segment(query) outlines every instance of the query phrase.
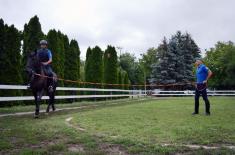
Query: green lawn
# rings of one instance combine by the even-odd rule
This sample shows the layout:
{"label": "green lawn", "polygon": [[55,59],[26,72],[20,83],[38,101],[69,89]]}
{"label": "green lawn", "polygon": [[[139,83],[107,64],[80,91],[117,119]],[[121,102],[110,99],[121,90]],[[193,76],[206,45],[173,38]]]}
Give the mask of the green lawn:
{"label": "green lawn", "polygon": [[[235,97],[210,97],[211,103],[211,116],[204,116],[204,104],[201,100],[200,109],[200,115],[195,116],[191,116],[193,109],[193,97],[181,98],[166,98],[158,99],[136,100],[126,102],[123,99],[119,104],[113,105],[114,102],[99,102],[99,107],[53,113],[48,116],[43,115],[38,119],[33,119],[31,115],[18,117],[6,117],[0,118],[0,154],[10,153],[11,154],[119,154],[120,152],[124,154],[223,154],[235,154],[235,150],[225,147],[235,145]],[[188,147],[189,145],[212,146],[218,147],[214,149],[205,149],[201,148],[195,149]],[[4,113],[12,111],[5,108]],[[17,111],[21,111],[19,107]],[[24,110],[28,108],[23,107]]]}

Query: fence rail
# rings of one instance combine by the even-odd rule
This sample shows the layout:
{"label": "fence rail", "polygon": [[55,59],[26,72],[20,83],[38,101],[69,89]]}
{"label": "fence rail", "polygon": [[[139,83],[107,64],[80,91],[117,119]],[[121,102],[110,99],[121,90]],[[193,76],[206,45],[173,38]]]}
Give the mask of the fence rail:
{"label": "fence rail", "polygon": [[[144,96],[147,94],[145,93],[144,93],[140,90],[132,90],[114,89],[108,89],[90,88],[83,88],[65,87],[57,87],[56,90],[59,91],[71,91],[90,92],[105,92],[106,94],[107,95],[97,95],[99,94],[91,95],[73,95],[59,96],[55,96],[55,99],[71,99],[98,98],[108,98],[127,97],[137,97]],[[34,100],[34,97],[32,96],[16,96],[12,97],[0,97],[0,102],[3,101],[13,101]],[[27,90],[27,86],[23,85],[0,85],[0,90]],[[49,97],[47,96],[43,96],[42,99],[49,99]],[[108,92],[110,94],[107,94]],[[121,94],[116,94],[119,93]]]}
{"label": "fence rail", "polygon": [[[156,96],[194,96],[195,92],[195,91],[190,90],[178,91],[167,91],[157,90],[153,90],[151,95]],[[207,90],[207,95],[210,96],[235,96],[235,90]]]}
{"label": "fence rail", "polygon": [[[153,90],[133,90],[113,89],[109,89],[89,88],[84,88],[64,87],[57,87],[58,92],[59,91],[70,91],[91,92],[104,92],[107,94],[103,95],[96,94],[94,95],[73,95],[59,96],[55,96],[55,99],[74,99],[95,98],[105,98],[126,97],[139,97],[149,95],[158,97],[175,96],[192,96],[194,95],[194,91],[189,90],[179,91],[173,91]],[[208,95],[211,96],[235,96],[235,90],[208,90]],[[30,100],[34,100],[34,96],[23,96],[5,97],[1,97],[0,95],[0,102],[3,101],[17,101]],[[21,85],[0,85],[0,90],[27,90],[27,86]],[[48,99],[48,97],[43,95],[42,99]]]}

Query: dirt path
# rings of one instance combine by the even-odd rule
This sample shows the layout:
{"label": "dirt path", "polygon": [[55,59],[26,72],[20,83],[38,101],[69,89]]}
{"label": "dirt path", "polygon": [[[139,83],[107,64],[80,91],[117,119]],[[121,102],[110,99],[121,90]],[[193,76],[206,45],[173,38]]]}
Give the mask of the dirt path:
{"label": "dirt path", "polygon": [[[84,109],[96,107],[98,107],[107,106],[102,104],[101,104],[96,104],[92,105],[82,106],[74,107],[60,108],[56,109],[55,113],[56,112],[70,110]],[[2,117],[13,116],[17,116],[32,115],[34,114],[34,111],[30,111],[32,112],[22,112],[12,113],[4,114],[0,114],[0,118]],[[107,104],[108,107],[110,105],[116,105],[126,103],[132,102],[135,103],[137,103],[132,101],[134,100],[130,100],[128,101],[122,101],[120,104],[118,101],[113,103]],[[137,102],[141,101],[150,100],[148,99],[141,99],[137,100]],[[47,111],[45,110],[41,110],[40,113],[44,113]]]}
{"label": "dirt path", "polygon": [[[99,149],[106,154],[111,155],[128,155],[127,150],[124,149],[121,145],[113,144],[105,143],[100,140],[97,138],[95,138],[99,146]],[[66,124],[70,127],[75,128],[77,130],[84,132],[86,132],[86,129],[82,128],[78,125],[76,126],[71,123],[71,121],[73,118],[74,117],[70,117],[66,119],[65,120]]]}

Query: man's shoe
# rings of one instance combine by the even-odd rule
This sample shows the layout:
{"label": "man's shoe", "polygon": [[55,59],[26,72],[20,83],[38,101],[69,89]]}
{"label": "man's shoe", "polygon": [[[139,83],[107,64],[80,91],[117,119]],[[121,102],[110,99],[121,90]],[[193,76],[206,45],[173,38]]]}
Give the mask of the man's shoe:
{"label": "man's shoe", "polygon": [[193,111],[192,115],[196,115],[200,113],[194,112]]}

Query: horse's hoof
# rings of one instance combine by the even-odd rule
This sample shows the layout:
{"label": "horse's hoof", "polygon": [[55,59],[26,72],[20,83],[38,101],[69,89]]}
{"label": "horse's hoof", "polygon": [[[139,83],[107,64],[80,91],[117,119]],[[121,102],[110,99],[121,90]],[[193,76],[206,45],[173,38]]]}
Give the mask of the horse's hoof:
{"label": "horse's hoof", "polygon": [[36,115],[35,113],[34,117],[35,119],[39,118],[39,115]]}

